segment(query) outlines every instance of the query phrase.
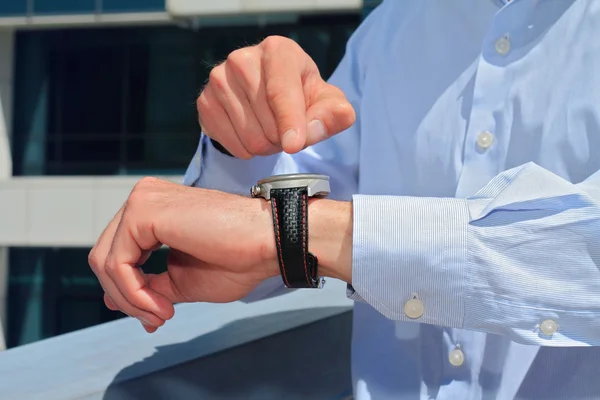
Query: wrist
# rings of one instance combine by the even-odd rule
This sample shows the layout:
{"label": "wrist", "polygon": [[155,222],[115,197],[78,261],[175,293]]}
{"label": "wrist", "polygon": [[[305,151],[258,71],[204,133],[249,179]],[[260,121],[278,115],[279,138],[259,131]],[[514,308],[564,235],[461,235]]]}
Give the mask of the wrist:
{"label": "wrist", "polygon": [[312,199],[309,203],[308,213],[309,229],[309,251],[318,257],[319,263],[319,274],[324,277],[339,279],[348,283],[352,282],[352,232],[353,228],[352,203],[323,199]]}
{"label": "wrist", "polygon": [[280,274],[277,249],[275,238],[273,223],[272,211],[270,202],[259,199],[248,199],[253,203],[253,207],[255,211],[254,216],[249,222],[256,228],[254,230],[259,238],[260,247],[260,264],[264,269],[265,279],[281,275]]}
{"label": "wrist", "polygon": [[[352,282],[352,232],[353,228],[352,203],[324,199],[314,198],[309,200],[308,215],[308,250],[318,258],[320,276],[339,279],[348,283]],[[270,277],[280,275],[277,249],[273,224],[272,212],[270,202],[258,199],[253,199],[259,210],[259,219],[253,222],[259,226],[263,237],[261,241],[264,264],[267,269],[266,273]]]}

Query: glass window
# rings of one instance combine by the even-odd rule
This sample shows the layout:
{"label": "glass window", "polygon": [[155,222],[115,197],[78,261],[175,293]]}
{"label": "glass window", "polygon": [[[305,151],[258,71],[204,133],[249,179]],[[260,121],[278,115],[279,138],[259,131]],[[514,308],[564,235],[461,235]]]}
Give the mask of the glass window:
{"label": "glass window", "polygon": [[55,14],[59,15],[64,14],[72,14],[93,13],[96,9],[96,0],[33,0],[33,14]]}
{"label": "glass window", "polygon": [[[123,313],[110,311],[104,305],[102,288],[88,265],[87,258],[90,249],[76,248],[11,248],[9,252],[9,267],[7,317],[7,347],[14,347],[124,317]],[[153,254],[143,267],[146,272],[159,273],[166,270],[168,251],[161,249]]]}
{"label": "glass window", "polygon": [[4,0],[0,2],[0,17],[15,16],[22,15],[26,15],[27,11],[27,0]]}
{"label": "glass window", "polygon": [[383,1],[381,0],[364,0],[363,5],[363,17],[365,17]]}
{"label": "glass window", "polygon": [[172,27],[100,28],[18,32],[16,54],[13,158],[15,175],[48,175],[183,174],[196,148],[200,131],[197,119],[195,101],[212,67],[235,49],[261,40],[266,36],[276,34],[290,37],[298,41],[315,60],[325,78],[331,74],[344,53],[346,41],[359,22],[360,15],[353,14],[300,18],[299,23],[263,26],[208,27],[195,31]]}
{"label": "glass window", "polygon": [[156,11],[165,11],[165,0],[102,0],[102,12],[133,12]]}

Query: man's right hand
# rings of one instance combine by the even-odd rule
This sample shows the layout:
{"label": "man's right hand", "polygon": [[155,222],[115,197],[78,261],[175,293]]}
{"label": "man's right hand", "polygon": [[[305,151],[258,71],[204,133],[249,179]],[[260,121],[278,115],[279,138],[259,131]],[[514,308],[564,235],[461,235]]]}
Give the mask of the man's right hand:
{"label": "man's right hand", "polygon": [[314,61],[291,39],[271,35],[258,45],[234,50],[225,61],[211,70],[209,81],[197,101],[200,124],[205,134],[218,142],[237,158],[247,159],[259,155],[269,155],[283,151],[292,154],[348,128],[355,122],[355,111],[341,90],[323,80]]}

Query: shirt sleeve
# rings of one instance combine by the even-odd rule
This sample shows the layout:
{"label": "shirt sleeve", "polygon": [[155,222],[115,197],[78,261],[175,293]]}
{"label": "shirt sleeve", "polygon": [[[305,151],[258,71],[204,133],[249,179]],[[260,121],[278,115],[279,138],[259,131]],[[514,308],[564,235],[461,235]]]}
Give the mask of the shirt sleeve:
{"label": "shirt sleeve", "polygon": [[349,289],[350,297],[370,304],[388,318],[403,321],[413,321],[504,335],[519,343],[552,346],[600,346],[600,207],[600,170],[580,184],[573,184],[531,162],[500,174],[471,199],[456,199],[355,195],[354,200],[353,284]]}
{"label": "shirt sleeve", "polygon": [[[214,189],[247,196],[251,187],[258,180],[275,174],[294,173],[318,173],[328,175],[333,199],[344,200],[351,200],[352,195],[357,192],[360,131],[360,109],[362,81],[367,66],[369,47],[362,44],[368,43],[379,24],[378,22],[385,14],[384,7],[389,7],[389,2],[385,2],[372,12],[354,32],[347,43],[345,54],[340,63],[328,81],[342,90],[356,111],[357,119],[353,126],[325,141],[321,142],[293,155],[283,153],[266,157],[255,157],[249,160],[240,160],[224,154],[215,149],[208,137],[201,135],[197,150],[183,178],[183,185]],[[277,295],[289,291],[284,287],[281,278],[277,277],[265,282],[245,300],[249,301]]]}

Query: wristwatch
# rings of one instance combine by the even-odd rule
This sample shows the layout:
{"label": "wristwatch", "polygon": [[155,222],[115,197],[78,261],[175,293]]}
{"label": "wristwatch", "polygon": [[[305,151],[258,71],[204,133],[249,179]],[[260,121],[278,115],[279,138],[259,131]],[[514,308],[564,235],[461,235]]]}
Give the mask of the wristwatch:
{"label": "wristwatch", "polygon": [[269,177],[258,181],[256,185],[251,188],[251,196],[255,198],[261,197],[271,202],[273,222],[278,259],[281,274],[284,284],[289,288],[321,288],[325,281],[318,276],[318,258],[308,251],[308,199],[312,197],[327,197],[330,192],[329,177],[325,175],[311,174],[284,174]]}

